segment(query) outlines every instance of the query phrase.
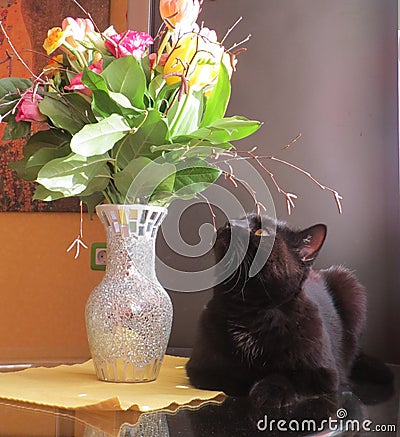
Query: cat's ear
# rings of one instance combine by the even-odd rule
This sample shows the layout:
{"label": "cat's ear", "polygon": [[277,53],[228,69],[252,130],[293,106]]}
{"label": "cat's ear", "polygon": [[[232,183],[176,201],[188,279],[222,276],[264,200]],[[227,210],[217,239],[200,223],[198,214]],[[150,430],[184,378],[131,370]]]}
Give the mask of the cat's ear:
{"label": "cat's ear", "polygon": [[318,224],[311,227],[300,232],[300,244],[299,251],[302,261],[307,262],[314,261],[325,240],[327,231],[327,227],[322,224]]}

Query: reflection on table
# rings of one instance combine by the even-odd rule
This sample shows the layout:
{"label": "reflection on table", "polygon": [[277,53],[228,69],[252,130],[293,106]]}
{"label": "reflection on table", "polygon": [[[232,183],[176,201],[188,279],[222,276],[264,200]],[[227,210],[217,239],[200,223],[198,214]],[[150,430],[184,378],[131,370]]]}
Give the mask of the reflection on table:
{"label": "reflection on table", "polygon": [[[355,436],[374,435],[362,429],[363,421],[368,420],[372,425],[397,425],[399,404],[398,391],[398,384],[394,387],[383,387],[369,386],[355,387],[354,392],[344,391],[335,399],[326,396],[310,399],[300,404],[275,411],[255,411],[245,398],[228,398],[221,404],[208,404],[196,409],[183,407],[174,412],[168,411],[158,411],[150,413],[141,413],[135,410],[121,411],[105,411],[89,409],[68,410],[4,401],[0,401],[0,436],[80,437],[117,437],[218,436],[252,436],[257,435],[280,436]],[[326,418],[340,419],[339,414],[344,415],[342,421],[338,420],[336,428],[330,429]],[[396,430],[384,432],[386,436],[396,436]],[[400,367],[395,371],[400,377]],[[346,424],[351,428],[346,430]]]}

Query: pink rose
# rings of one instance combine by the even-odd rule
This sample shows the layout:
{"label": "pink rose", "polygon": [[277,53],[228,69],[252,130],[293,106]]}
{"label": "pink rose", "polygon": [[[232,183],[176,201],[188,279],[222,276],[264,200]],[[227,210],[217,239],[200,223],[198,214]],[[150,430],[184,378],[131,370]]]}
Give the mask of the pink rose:
{"label": "pink rose", "polygon": [[[66,90],[73,91],[77,91],[87,95],[91,95],[91,90],[84,84],[82,82],[82,76],[83,72],[78,72],[74,77],[70,79],[70,85],[63,88]],[[102,64],[104,63],[101,59],[100,61],[92,62],[94,63],[89,66],[88,65],[89,71],[90,70],[98,74],[102,73],[103,68]]]}
{"label": "pink rose", "polygon": [[43,97],[34,92],[31,88],[24,93],[20,101],[17,106],[17,114],[15,118],[17,122],[20,121],[35,122],[39,122],[46,121],[47,117],[40,113],[38,106],[39,101],[43,100]]}
{"label": "pink rose", "polygon": [[[120,34],[110,35],[106,43],[107,47],[116,58],[118,58],[126,56],[131,55],[138,59],[142,58],[148,46],[153,43],[153,39],[150,35],[145,32],[137,32],[132,30],[128,30],[128,31]],[[114,41],[114,45],[110,40]]]}

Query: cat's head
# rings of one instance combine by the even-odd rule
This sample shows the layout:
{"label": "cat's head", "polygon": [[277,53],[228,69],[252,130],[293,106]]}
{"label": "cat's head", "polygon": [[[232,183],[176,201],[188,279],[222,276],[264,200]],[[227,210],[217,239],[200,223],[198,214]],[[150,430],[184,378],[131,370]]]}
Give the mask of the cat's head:
{"label": "cat's head", "polygon": [[326,236],[326,225],[319,224],[303,230],[292,230],[284,222],[277,222],[269,218],[255,214],[249,214],[242,219],[229,221],[218,230],[215,246],[215,253],[221,276],[226,278],[215,288],[217,293],[222,293],[230,298],[237,298],[255,303],[278,304],[290,298],[292,294],[300,290],[318,253],[322,246]]}

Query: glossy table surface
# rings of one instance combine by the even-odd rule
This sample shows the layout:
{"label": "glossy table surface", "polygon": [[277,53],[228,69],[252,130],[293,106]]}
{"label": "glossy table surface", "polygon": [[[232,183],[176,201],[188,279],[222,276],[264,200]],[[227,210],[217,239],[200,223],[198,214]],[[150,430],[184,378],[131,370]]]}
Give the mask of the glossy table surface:
{"label": "glossy table surface", "polygon": [[[154,437],[159,436],[249,436],[258,435],[281,436],[298,436],[305,435],[332,436],[336,435],[351,436],[393,436],[400,435],[399,399],[400,385],[400,366],[391,366],[396,377],[393,387],[374,386],[370,385],[356,386],[350,391],[342,393],[337,403],[325,397],[313,399],[286,410],[255,411],[245,398],[228,398],[221,405],[209,404],[195,410],[182,408],[173,413],[168,412],[140,413],[134,411],[120,412],[102,412],[90,410],[80,410],[74,411],[43,407],[0,400],[0,436],[55,436],[59,437],[82,436],[119,436],[123,437],[144,436]],[[347,424],[347,431],[343,430]]]}

